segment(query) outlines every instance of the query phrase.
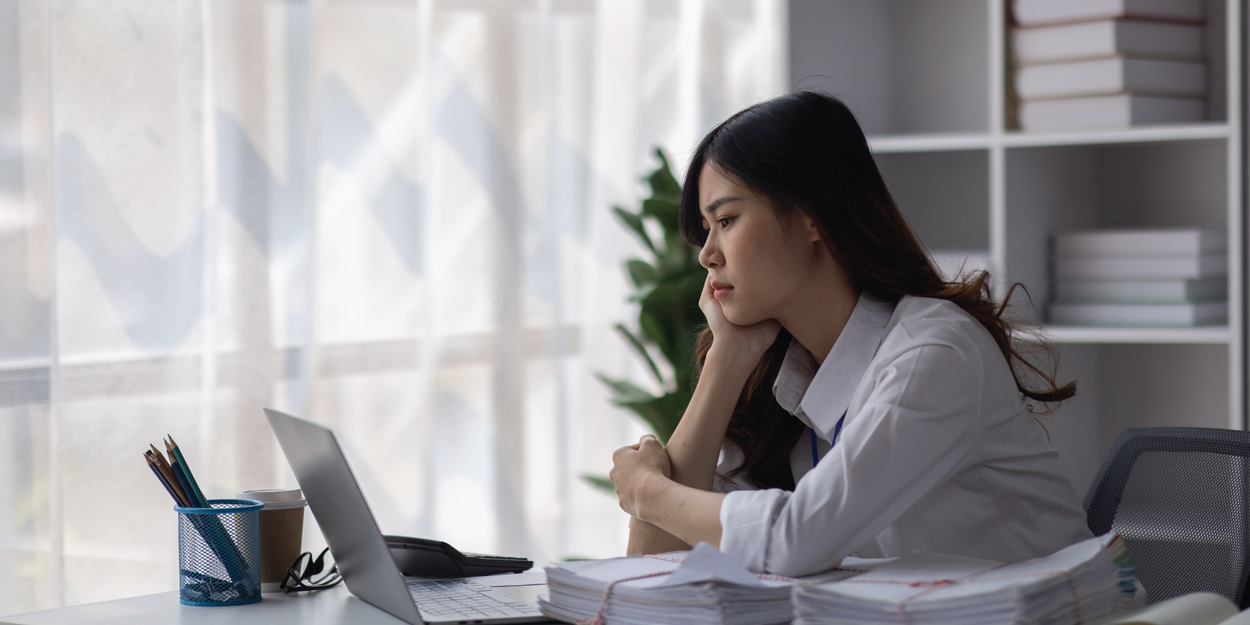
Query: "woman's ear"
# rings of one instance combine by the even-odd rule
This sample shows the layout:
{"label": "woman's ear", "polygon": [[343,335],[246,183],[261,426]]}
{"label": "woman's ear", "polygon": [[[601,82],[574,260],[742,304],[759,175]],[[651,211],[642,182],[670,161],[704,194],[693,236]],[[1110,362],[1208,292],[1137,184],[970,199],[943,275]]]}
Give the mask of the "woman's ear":
{"label": "woman's ear", "polygon": [[819,227],[815,221],[809,216],[805,214],[802,214],[802,219],[801,223],[804,229],[804,234],[808,243],[814,243],[822,241],[823,238]]}

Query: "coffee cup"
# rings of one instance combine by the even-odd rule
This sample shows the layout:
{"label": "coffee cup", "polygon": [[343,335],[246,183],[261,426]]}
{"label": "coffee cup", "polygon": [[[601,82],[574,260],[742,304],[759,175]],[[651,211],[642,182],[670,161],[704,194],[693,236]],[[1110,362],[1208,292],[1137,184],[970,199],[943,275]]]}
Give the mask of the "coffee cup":
{"label": "coffee cup", "polygon": [[302,534],[304,509],[307,504],[300,489],[260,489],[237,492],[237,498],[260,501],[265,506],[259,512],[259,526],[262,592],[278,592],[288,569],[302,552]]}

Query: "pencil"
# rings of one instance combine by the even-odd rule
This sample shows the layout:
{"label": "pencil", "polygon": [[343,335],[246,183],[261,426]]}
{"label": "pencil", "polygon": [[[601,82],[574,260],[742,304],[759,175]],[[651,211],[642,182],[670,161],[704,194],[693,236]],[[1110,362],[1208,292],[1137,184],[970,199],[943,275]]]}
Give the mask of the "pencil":
{"label": "pencil", "polygon": [[[190,524],[202,537],[224,567],[232,582],[249,581],[254,582],[246,561],[235,542],[217,517],[210,515],[204,516],[192,513],[183,515]],[[185,494],[174,476],[177,464],[171,465],[153,445],[150,451],[145,451],[145,457],[154,471],[170,493],[181,507],[199,507],[198,505],[185,499]]]}
{"label": "pencil", "polygon": [[158,468],[170,486],[178,496],[179,500],[184,507],[196,507],[182,489],[171,467],[163,455],[153,445],[149,445],[153,454]]}
{"label": "pencil", "polygon": [[190,487],[190,492],[198,501],[201,507],[210,507],[207,500],[199,486],[189,466],[177,443],[176,443],[170,434],[165,444],[172,458],[176,459]]}
{"label": "pencil", "polygon": [[150,451],[144,451],[144,457],[149,467],[154,474],[177,504],[181,505],[177,495],[164,478],[156,466],[156,462]]}
{"label": "pencil", "polygon": [[188,498],[191,499],[191,507],[196,508],[201,508],[205,507],[199,501],[194,498],[185,474],[175,457],[170,463],[171,469],[175,476],[184,493],[188,494]]}

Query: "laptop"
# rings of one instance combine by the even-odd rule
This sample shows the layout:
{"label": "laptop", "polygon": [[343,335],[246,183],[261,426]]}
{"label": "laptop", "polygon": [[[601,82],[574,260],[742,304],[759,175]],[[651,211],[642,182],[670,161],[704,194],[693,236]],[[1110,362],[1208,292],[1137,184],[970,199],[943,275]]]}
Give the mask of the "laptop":
{"label": "laptop", "polygon": [[476,623],[490,624],[548,622],[535,605],[523,602],[470,579],[414,580],[403,577],[352,473],[332,431],[325,427],[266,407],[264,412],[295,475],[329,547],[344,581],[351,593],[380,609],[413,625]]}

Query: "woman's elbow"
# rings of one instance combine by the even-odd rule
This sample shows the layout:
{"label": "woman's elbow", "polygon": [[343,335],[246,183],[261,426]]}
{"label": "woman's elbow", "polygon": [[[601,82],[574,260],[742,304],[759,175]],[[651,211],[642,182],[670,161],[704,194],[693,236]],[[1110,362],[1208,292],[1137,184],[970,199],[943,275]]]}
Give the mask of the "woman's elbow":
{"label": "woman's elbow", "polygon": [[816,536],[812,533],[810,523],[800,531],[793,531],[792,528],[799,529],[801,525],[788,523],[784,515],[772,529],[765,561],[765,573],[787,577],[801,577],[822,573],[838,567],[851,550],[842,545],[832,535],[833,531],[819,532]]}
{"label": "woman's elbow", "polygon": [[776,556],[771,554],[767,561],[765,573],[793,578],[803,577],[822,573],[837,568],[844,556],[833,554],[821,554],[816,550],[802,548],[795,550],[780,550]]}

